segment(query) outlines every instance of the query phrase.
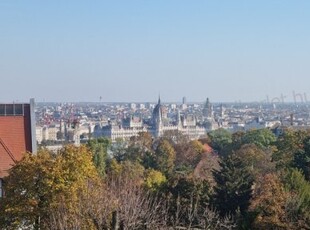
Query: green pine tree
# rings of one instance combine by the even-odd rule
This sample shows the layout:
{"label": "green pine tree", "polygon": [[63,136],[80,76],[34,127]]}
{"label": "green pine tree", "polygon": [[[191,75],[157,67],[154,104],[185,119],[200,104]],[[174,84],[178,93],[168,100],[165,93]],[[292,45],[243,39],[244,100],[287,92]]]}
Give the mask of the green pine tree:
{"label": "green pine tree", "polygon": [[220,163],[221,169],[213,171],[213,176],[216,183],[214,190],[213,202],[219,213],[223,216],[230,214],[234,215],[238,209],[243,215],[246,212],[249,206],[252,195],[253,178],[248,168],[238,156],[232,154],[222,159]]}
{"label": "green pine tree", "polygon": [[100,138],[96,139],[93,139],[88,141],[87,145],[91,151],[93,155],[93,159],[94,165],[95,165],[100,176],[103,177],[106,175],[106,164],[108,157],[108,150],[111,144],[110,140],[105,138]]}
{"label": "green pine tree", "polygon": [[294,166],[299,169],[301,169],[304,174],[307,181],[310,181],[310,138],[307,138],[304,142],[304,148],[296,152],[294,156],[293,165]]}

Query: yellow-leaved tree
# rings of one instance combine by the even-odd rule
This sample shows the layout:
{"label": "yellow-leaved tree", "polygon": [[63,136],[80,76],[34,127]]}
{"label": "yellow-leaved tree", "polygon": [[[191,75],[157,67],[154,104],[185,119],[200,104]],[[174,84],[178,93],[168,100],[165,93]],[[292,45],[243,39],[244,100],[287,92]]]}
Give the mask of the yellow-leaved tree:
{"label": "yellow-leaved tree", "polygon": [[283,185],[280,180],[276,174],[266,174],[264,177],[264,182],[258,190],[256,196],[252,200],[250,209],[256,213],[256,217],[253,224],[252,228],[255,229],[291,229],[286,222],[286,210],[285,210],[288,197],[288,193],[285,190]]}
{"label": "yellow-leaved tree", "polygon": [[[80,197],[87,192],[89,186],[99,183],[99,179],[97,171],[92,161],[92,155],[85,146],[77,147],[70,145],[60,150],[57,154],[44,149],[39,150],[37,154],[33,154],[27,153],[20,162],[19,162],[10,170],[9,175],[5,180],[5,196],[0,202],[0,223],[1,229],[60,229],[62,228],[71,229],[78,224],[82,230],[84,225],[88,225],[88,229],[91,229],[90,222],[82,216],[78,218],[80,210]],[[60,226],[65,222],[67,226]]]}

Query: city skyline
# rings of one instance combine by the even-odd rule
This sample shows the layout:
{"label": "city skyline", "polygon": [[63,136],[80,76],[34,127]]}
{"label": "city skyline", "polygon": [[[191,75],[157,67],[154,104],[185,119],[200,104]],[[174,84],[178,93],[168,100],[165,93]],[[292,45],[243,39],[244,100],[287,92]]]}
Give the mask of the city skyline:
{"label": "city skyline", "polygon": [[117,2],[97,1],[55,1],[43,2],[32,0],[28,1],[0,1],[0,68],[2,90],[0,102],[25,101],[34,98],[39,102],[80,102],[156,102],[159,92],[164,102],[180,102],[184,95],[189,102],[204,102],[207,97],[214,102],[280,102],[309,102],[310,67],[307,62],[310,57],[310,33],[308,29],[310,2],[306,1],[228,1],[121,1]]}

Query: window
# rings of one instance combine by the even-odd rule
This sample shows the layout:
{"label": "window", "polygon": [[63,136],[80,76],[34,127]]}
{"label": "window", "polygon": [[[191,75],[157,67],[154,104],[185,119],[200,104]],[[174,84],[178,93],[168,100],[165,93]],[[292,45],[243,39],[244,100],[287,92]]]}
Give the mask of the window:
{"label": "window", "polygon": [[5,104],[0,104],[0,115],[3,115],[1,116],[5,115]]}
{"label": "window", "polygon": [[14,115],[14,105],[12,104],[7,104],[6,107],[6,115]]}
{"label": "window", "polygon": [[19,115],[23,116],[24,114],[24,104],[0,104],[0,116],[19,116]]}
{"label": "window", "polygon": [[14,115],[23,115],[23,104],[15,104],[14,113]]}

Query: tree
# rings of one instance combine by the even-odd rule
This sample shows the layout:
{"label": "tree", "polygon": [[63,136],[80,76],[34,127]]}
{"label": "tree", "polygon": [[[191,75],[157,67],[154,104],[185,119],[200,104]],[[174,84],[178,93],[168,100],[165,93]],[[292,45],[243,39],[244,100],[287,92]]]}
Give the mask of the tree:
{"label": "tree", "polygon": [[180,144],[189,142],[189,137],[181,132],[177,130],[168,130],[163,133],[162,139],[168,140],[171,144]]}
{"label": "tree", "polygon": [[285,210],[288,194],[285,192],[283,184],[280,181],[276,174],[266,174],[264,177],[264,183],[260,186],[259,190],[256,195],[253,199],[251,203],[251,209],[256,213],[256,217],[252,227],[255,229],[282,229],[288,224],[285,221],[285,214],[286,216]]}
{"label": "tree", "polygon": [[310,137],[309,137],[305,139],[303,149],[298,150],[294,155],[293,162],[293,166],[301,170],[304,174],[307,181],[310,181]]}
{"label": "tree", "polygon": [[285,186],[290,195],[288,199],[287,206],[286,211],[287,209],[287,219],[290,219],[291,226],[295,226],[296,229],[310,229],[310,184],[305,178],[302,172],[298,169],[292,169],[287,172],[284,179]]}
{"label": "tree", "polygon": [[132,161],[136,161],[145,167],[146,169],[155,167],[154,156],[153,143],[153,139],[150,133],[146,132],[140,132],[138,136],[136,137],[132,137],[129,143],[129,145],[126,151],[125,159]]}
{"label": "tree", "polygon": [[245,144],[254,144],[262,148],[266,148],[273,144],[276,140],[276,136],[268,129],[253,129],[255,130],[251,130],[245,133],[242,138],[242,143]]}
{"label": "tree", "polygon": [[138,136],[132,137],[129,142],[119,141],[118,141],[112,145],[114,146],[111,148],[113,158],[119,162],[126,161],[138,162],[140,164],[147,169],[150,168],[154,168],[155,166],[154,158],[153,141],[152,137],[149,133],[145,132],[140,132]]}
{"label": "tree", "polygon": [[150,133],[148,132],[140,132],[138,135],[131,138],[130,141],[129,145],[134,145],[138,147],[142,148],[146,150],[150,150],[152,149],[153,139]]}
{"label": "tree", "polygon": [[219,155],[212,152],[210,153],[203,153],[200,161],[197,165],[194,171],[194,175],[198,178],[208,181],[211,187],[215,186],[215,182],[213,177],[213,173],[211,173],[215,170],[219,170]]}
{"label": "tree", "polygon": [[199,141],[195,140],[191,141],[188,141],[184,143],[179,143],[174,145],[174,146],[176,153],[176,159],[175,163],[176,167],[176,170],[180,171],[184,171],[193,172],[195,168],[199,162],[201,160],[203,151],[204,151],[203,146]]}
{"label": "tree", "polygon": [[245,214],[249,206],[252,195],[252,191],[253,179],[251,174],[248,168],[240,158],[234,154],[232,154],[222,159],[220,163],[220,170],[215,170],[213,174],[216,184],[214,190],[213,203],[219,212],[222,217],[229,214],[235,214],[240,209],[241,214]]}
{"label": "tree", "polygon": [[111,150],[113,158],[114,159],[118,162],[120,162],[125,160],[128,158],[126,158],[128,154],[127,153],[127,147],[128,147],[126,142],[120,139],[116,139],[116,142],[111,146]]}
{"label": "tree", "polygon": [[154,196],[150,193],[145,192],[142,186],[136,183],[135,179],[128,178],[127,175],[122,175],[117,178],[112,178],[109,180],[107,182],[106,190],[109,195],[105,198],[115,200],[116,205],[113,207],[112,220],[111,228],[104,228],[107,229],[122,229],[126,230],[135,229],[144,229],[148,228],[153,229],[162,229],[162,227],[166,225],[165,220],[166,213],[166,209],[163,201]]}
{"label": "tree", "polygon": [[6,197],[1,201],[0,208],[0,223],[3,228],[11,228],[15,229],[22,228],[47,229],[51,213],[61,205],[65,205],[71,214],[75,213],[79,202],[78,198],[80,194],[86,191],[87,185],[91,180],[94,184],[98,179],[98,174],[92,162],[92,155],[85,146],[78,147],[70,146],[66,146],[56,155],[44,149],[39,151],[36,155],[27,153],[22,160],[15,165],[10,171],[9,176],[5,178],[6,186]]}
{"label": "tree", "polygon": [[166,176],[171,174],[174,168],[175,158],[176,160],[176,155],[175,151],[173,147],[167,140],[163,139],[164,140],[160,140],[157,147],[155,151],[155,161],[156,167],[154,168],[164,173]]}
{"label": "tree", "polygon": [[267,150],[263,150],[256,145],[254,144],[246,144],[242,146],[240,146],[242,147],[233,153],[243,162],[243,164],[247,167],[248,167],[249,171],[253,176],[254,177],[257,183],[257,179],[265,174],[273,172],[275,169],[274,165],[271,161],[271,155],[269,151]]}
{"label": "tree", "polygon": [[128,160],[120,162],[118,162],[114,159],[113,158],[110,162],[107,172],[109,177],[114,178],[124,177],[129,178],[137,184],[141,185],[143,183],[145,170],[143,166],[139,163],[137,161],[133,161],[133,162]]}
{"label": "tree", "polygon": [[106,164],[108,157],[108,149],[109,149],[111,145],[111,141],[109,139],[105,138],[99,138],[97,139],[93,139],[88,141],[87,145],[90,149],[93,155],[93,161],[97,169],[100,176],[103,177],[106,175]]}
{"label": "tree", "polygon": [[211,141],[211,146],[220,153],[232,143],[232,134],[228,131],[222,128],[215,130],[208,133],[208,135]]}
{"label": "tree", "polygon": [[244,143],[243,142],[243,137],[244,139],[245,132],[241,131],[238,131],[232,134],[232,139],[231,150],[236,150],[240,148]]}
{"label": "tree", "polygon": [[309,131],[300,130],[296,131],[290,129],[286,129],[283,134],[279,136],[275,144],[278,150],[274,152],[272,157],[275,162],[278,169],[285,169],[291,166],[294,158],[294,154],[298,152],[299,151],[303,150],[303,147],[305,139],[309,136]]}
{"label": "tree", "polygon": [[147,170],[145,178],[145,184],[146,188],[152,191],[157,191],[165,184],[167,180],[165,176],[159,171],[157,171],[153,169],[148,169],[150,170]]}
{"label": "tree", "polygon": [[[125,174],[121,174],[119,175],[110,177],[109,175],[98,185],[95,186],[91,183],[87,188],[87,192],[79,196],[80,205],[78,206],[79,210],[72,217],[66,206],[61,206],[51,214],[50,222],[52,227],[51,230],[56,229],[62,230],[73,229],[125,229],[162,229],[166,224],[166,207],[163,201],[161,200],[151,192],[146,192],[142,185],[136,183],[136,178],[129,177]],[[81,223],[83,221],[83,217],[87,217],[88,222],[86,226]],[[68,216],[74,223],[74,225],[68,225]]]}
{"label": "tree", "polygon": [[206,209],[209,202],[210,189],[209,184],[206,180],[202,180],[192,177],[192,175],[187,175],[177,174],[170,177],[167,186],[166,191],[166,195],[165,199],[168,200],[168,212],[170,219],[170,224],[175,228],[178,226],[187,226],[189,230],[191,226],[198,224],[199,220],[203,215]]}

